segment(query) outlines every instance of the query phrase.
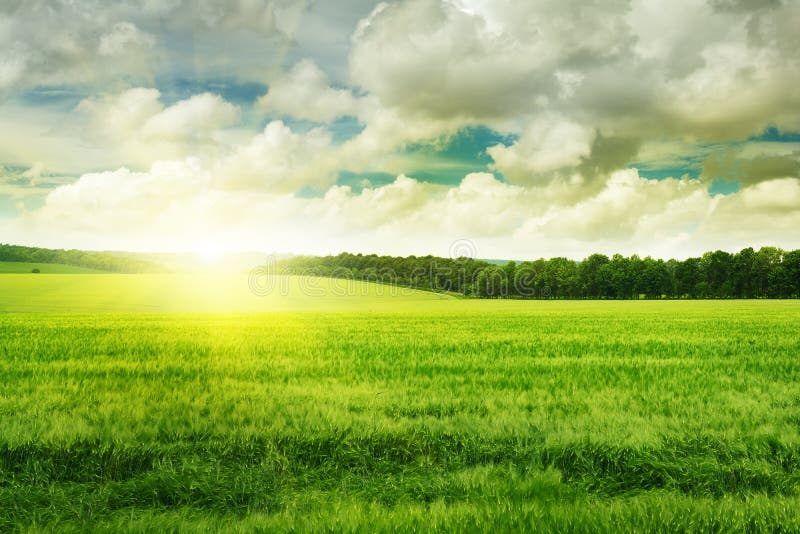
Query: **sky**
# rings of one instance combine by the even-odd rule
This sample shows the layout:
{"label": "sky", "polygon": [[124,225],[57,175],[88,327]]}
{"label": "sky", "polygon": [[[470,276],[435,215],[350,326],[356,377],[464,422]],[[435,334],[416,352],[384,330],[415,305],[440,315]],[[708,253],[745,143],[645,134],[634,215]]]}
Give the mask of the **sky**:
{"label": "sky", "polygon": [[52,247],[103,250],[230,252],[429,254],[444,256],[467,242],[478,257],[518,259],[563,256],[579,259],[595,252],[682,258],[717,249],[734,251],[749,246],[800,247],[800,2],[789,0],[400,0],[391,2],[294,0],[4,0],[0,5],[0,242]]}

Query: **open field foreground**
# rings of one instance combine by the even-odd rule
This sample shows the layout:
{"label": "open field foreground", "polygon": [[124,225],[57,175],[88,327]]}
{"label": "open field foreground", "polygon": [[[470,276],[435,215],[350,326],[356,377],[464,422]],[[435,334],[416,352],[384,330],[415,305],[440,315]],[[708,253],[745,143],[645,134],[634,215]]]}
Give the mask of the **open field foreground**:
{"label": "open field foreground", "polygon": [[[291,294],[284,300],[236,298],[229,290],[186,292],[197,280],[164,285],[157,276],[86,275],[72,278],[0,276],[0,309],[21,312],[0,314],[0,530],[231,531],[497,531],[520,530],[591,531],[799,531],[800,521],[800,305],[797,301],[569,302],[464,300],[423,293],[357,296],[329,299]],[[79,312],[98,307],[113,313],[68,313],[70,301]],[[203,313],[168,313],[194,306]]]}

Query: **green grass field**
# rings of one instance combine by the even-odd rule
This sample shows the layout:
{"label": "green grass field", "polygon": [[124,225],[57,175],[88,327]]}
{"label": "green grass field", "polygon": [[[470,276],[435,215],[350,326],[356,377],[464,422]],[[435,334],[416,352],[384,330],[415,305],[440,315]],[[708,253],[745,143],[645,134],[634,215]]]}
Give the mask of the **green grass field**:
{"label": "green grass field", "polygon": [[582,302],[467,300],[365,284],[334,294],[336,282],[318,281],[324,295],[304,295],[293,279],[286,295],[252,296],[243,277],[154,275],[50,276],[0,275],[0,354],[0,530],[195,531],[583,531],[592,532],[769,531],[798,532],[800,525],[800,309],[798,301]]}
{"label": "green grass field", "polygon": [[24,273],[29,274],[35,269],[39,269],[40,274],[101,274],[104,272],[99,270],[71,265],[48,263],[14,262],[8,262],[0,261],[0,274],[20,274]]}

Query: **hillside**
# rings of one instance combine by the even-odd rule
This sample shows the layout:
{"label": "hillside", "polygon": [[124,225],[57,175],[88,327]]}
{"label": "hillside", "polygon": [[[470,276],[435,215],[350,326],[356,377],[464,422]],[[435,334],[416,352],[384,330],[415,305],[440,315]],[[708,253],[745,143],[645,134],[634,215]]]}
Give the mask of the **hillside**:
{"label": "hillside", "polygon": [[45,276],[40,275],[0,274],[0,312],[77,312],[86,313],[109,312],[244,312],[311,311],[335,312],[344,311],[376,311],[411,312],[427,305],[459,300],[445,295],[366,282],[341,280],[331,278],[279,277],[271,291],[258,291],[267,287],[269,280],[262,280],[256,294],[251,288],[252,281],[246,275],[228,274],[183,274],[89,275],[52,274]]}
{"label": "hillside", "polygon": [[[34,264],[58,264],[83,268],[91,270],[124,273],[164,272],[166,269],[161,265],[138,258],[130,257],[124,254],[112,252],[52,249],[6,244],[0,243],[0,262],[8,262]],[[8,272],[15,272],[23,267],[16,267],[12,266]]]}
{"label": "hillside", "polygon": [[0,274],[31,274],[34,270],[38,270],[40,274],[102,274],[109,272],[85,267],[55,263],[12,262],[4,261],[0,261]]}

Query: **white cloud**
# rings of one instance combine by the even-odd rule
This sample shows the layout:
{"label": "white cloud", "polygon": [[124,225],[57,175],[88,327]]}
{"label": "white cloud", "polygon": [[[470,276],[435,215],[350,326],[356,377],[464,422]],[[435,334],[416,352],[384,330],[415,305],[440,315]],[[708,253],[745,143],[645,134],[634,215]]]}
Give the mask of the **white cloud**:
{"label": "white cloud", "polygon": [[198,157],[215,158],[225,154],[228,150],[223,134],[224,130],[238,123],[240,116],[239,108],[216,95],[208,93],[198,94],[167,107],[160,101],[161,95],[158,90],[149,88],[133,88],[120,93],[84,99],[76,108],[77,113],[86,118],[89,126],[80,132],[88,136],[92,142],[116,154],[119,159],[129,164],[145,166],[158,159],[177,158],[193,155]]}
{"label": "white cloud", "polygon": [[[673,179],[654,181],[641,178],[635,169],[614,172],[598,193],[571,205],[555,206],[547,210],[543,217],[534,222],[535,232],[552,239],[569,239],[587,242],[613,242],[627,248],[630,241],[638,241],[637,236],[649,239],[655,237],[651,232],[656,231],[660,234],[675,235],[685,227],[702,220],[705,210],[711,201],[703,185],[698,181]],[[643,226],[643,219],[651,219],[651,224]],[[652,219],[657,220],[659,224],[653,226]]]}
{"label": "white cloud", "polygon": [[701,244],[707,249],[719,248],[729,250],[739,249],[748,246],[759,247],[765,245],[775,245],[790,249],[800,248],[800,234],[796,231],[800,224],[800,178],[786,178],[763,182],[746,188],[736,194],[717,197],[718,202],[716,210],[703,226],[699,227],[695,235],[696,242]]}
{"label": "white cloud", "polygon": [[328,77],[311,60],[304,60],[299,62],[285,75],[274,80],[270,85],[268,93],[259,99],[257,105],[261,110],[318,122],[329,122],[341,116],[358,114],[358,101],[349,90],[330,88]]}
{"label": "white cloud", "polygon": [[524,122],[544,109],[614,136],[697,136],[710,139],[740,139],[771,124],[788,127],[798,122],[800,105],[795,87],[800,84],[800,55],[796,35],[786,31],[787,21],[800,20],[800,5],[795,3],[759,10],[716,10],[700,0],[686,0],[666,13],[661,5],[647,0],[596,3],[576,2],[482,2],[462,0],[409,0],[381,6],[361,23],[353,38],[350,62],[352,79],[387,105],[430,117],[469,117],[490,123],[512,119]]}
{"label": "white cloud", "polygon": [[273,121],[266,126],[263,132],[257,135],[248,143],[237,148],[232,155],[221,160],[218,165],[218,179],[225,189],[247,189],[260,191],[292,193],[304,185],[328,185],[336,175],[331,173],[335,170],[317,163],[328,153],[331,143],[330,133],[320,128],[315,128],[305,134],[295,133],[281,121]]}
{"label": "white cloud", "polygon": [[178,102],[149,118],[143,127],[143,135],[173,140],[178,139],[204,139],[209,137],[213,132],[231,125],[239,120],[239,108],[223,100],[220,96],[208,93],[203,93]]}
{"label": "white cloud", "polygon": [[[110,85],[120,89],[122,80],[140,84],[153,82],[161,68],[172,74],[190,72],[183,67],[190,63],[194,74],[219,72],[220,63],[228,60],[231,53],[238,54],[240,77],[255,80],[264,72],[263,56],[274,48],[278,65],[290,47],[294,35],[308,6],[305,0],[123,0],[112,2],[89,0],[53,1],[49,0],[26,0],[0,3],[0,49],[14,53],[0,54],[0,89],[24,89],[41,85],[86,84]],[[256,53],[263,60],[244,65],[254,45],[262,48]],[[184,47],[186,38],[191,39],[193,47]],[[186,56],[187,49],[197,56]]]}
{"label": "white cloud", "polygon": [[103,137],[110,135],[117,142],[138,134],[145,123],[163,111],[164,107],[160,100],[160,91],[150,88],[132,88],[121,93],[85,99],[80,102],[76,109],[79,112],[88,113],[94,125]]}
{"label": "white cloud", "polygon": [[153,75],[158,60],[151,53],[156,43],[155,36],[137,26],[129,17],[136,17],[135,12],[118,3],[103,6],[85,2],[49,2],[41,0],[32,0],[9,6],[0,6],[0,49],[6,52],[0,54],[0,90],[6,89],[5,96],[13,89],[45,85],[88,84],[95,82],[110,82],[120,77],[145,79]]}
{"label": "white cloud", "polygon": [[800,179],[794,178],[784,178],[759,183],[742,191],[741,198],[743,207],[749,212],[757,211],[770,212],[800,211]]}
{"label": "white cloud", "polygon": [[4,52],[0,52],[0,89],[11,87],[21,79],[25,72],[29,58],[27,49],[19,43],[15,43],[6,47]]}
{"label": "white cloud", "polygon": [[360,118],[364,124],[364,129],[358,135],[342,144],[330,162],[331,165],[357,172],[368,170],[388,172],[395,174],[406,172],[406,168],[397,168],[397,153],[412,144],[434,143],[470,123],[457,118],[443,119],[433,119],[383,106],[375,97],[363,97],[360,103]]}
{"label": "white cloud", "polygon": [[[579,258],[593,251],[649,254],[681,258],[715,247],[736,248],[745,244],[796,246],[798,239],[793,225],[800,222],[800,179],[786,179],[764,182],[727,197],[709,197],[701,183],[695,180],[645,180],[632,169],[614,173],[598,192],[578,201],[560,196],[558,185],[532,189],[502,183],[489,173],[468,174],[458,185],[450,187],[425,183],[402,175],[390,184],[355,192],[348,187],[334,186],[321,198],[299,198],[266,187],[255,190],[223,189],[215,174],[219,169],[209,169],[198,159],[156,163],[148,172],[137,173],[126,170],[86,174],[73,184],[60,186],[47,196],[44,207],[25,213],[9,231],[44,243],[67,236],[78,245],[96,248],[137,248],[183,250],[213,242],[229,250],[274,250],[314,253],[354,250],[404,254],[429,252],[446,255],[449,243],[464,236],[475,240],[480,255],[523,258],[566,255]],[[290,135],[276,122],[264,136],[263,143],[272,135]],[[767,222],[772,230],[766,237],[762,230]]]}
{"label": "white cloud", "polygon": [[[485,118],[505,117],[529,113],[540,103],[557,97],[565,79],[578,84],[581,75],[572,64],[604,62],[625,50],[630,40],[630,33],[617,16],[624,10],[625,3],[614,2],[601,6],[567,2],[485,2],[412,0],[380,6],[362,22],[354,35],[350,61],[353,80],[376,95],[387,104],[409,110],[421,111],[433,117],[454,116]],[[572,71],[572,76],[564,76],[563,70]],[[555,75],[562,70],[561,81]]]}
{"label": "white cloud", "polygon": [[100,38],[98,50],[101,56],[117,56],[125,53],[132,49],[143,47],[152,47],[155,42],[155,38],[151,35],[142,31],[133,24],[129,22],[119,22],[114,25],[109,32],[104,34]]}
{"label": "white cloud", "polygon": [[494,161],[493,167],[515,183],[534,183],[551,179],[554,172],[562,171],[572,174],[583,158],[587,158],[591,152],[591,144],[595,134],[592,130],[572,121],[557,116],[545,115],[531,121],[519,139],[510,146],[499,144],[488,148],[487,152]]}
{"label": "white cloud", "polygon": [[383,226],[398,224],[404,225],[418,216],[421,208],[431,201],[436,193],[441,193],[444,188],[430,184],[426,184],[402,175],[393,182],[381,187],[363,189],[360,193],[354,194],[349,186],[332,187],[321,200],[310,202],[309,210],[315,212],[326,223],[345,230],[368,233],[372,229],[379,229]]}

